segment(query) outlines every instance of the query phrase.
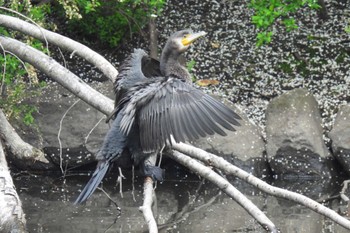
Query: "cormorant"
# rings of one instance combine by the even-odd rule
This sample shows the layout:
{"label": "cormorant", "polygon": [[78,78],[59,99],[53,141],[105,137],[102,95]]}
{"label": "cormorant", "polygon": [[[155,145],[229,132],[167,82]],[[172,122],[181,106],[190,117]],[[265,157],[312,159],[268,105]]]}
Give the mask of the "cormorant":
{"label": "cormorant", "polygon": [[142,162],[151,154],[158,151],[165,146],[171,146],[172,137],[176,142],[190,141],[216,133],[226,135],[222,128],[234,131],[233,125],[239,126],[238,120],[241,118],[233,111],[220,102],[195,87],[191,83],[191,76],[185,67],[181,65],[178,59],[181,54],[185,52],[193,41],[206,34],[205,32],[194,33],[190,30],[182,30],[171,35],[162,51],[160,62],[149,57],[144,50],[136,49],[121,66],[119,74],[115,82],[115,109],[112,115],[114,120],[96,157],[99,162],[96,169],[91,178],[75,202],[75,204],[84,202],[95,190],[105,175],[110,165],[114,162],[119,166],[128,161],[140,166],[144,176],[149,176],[156,180],[163,180],[163,171],[158,167],[147,165]]}

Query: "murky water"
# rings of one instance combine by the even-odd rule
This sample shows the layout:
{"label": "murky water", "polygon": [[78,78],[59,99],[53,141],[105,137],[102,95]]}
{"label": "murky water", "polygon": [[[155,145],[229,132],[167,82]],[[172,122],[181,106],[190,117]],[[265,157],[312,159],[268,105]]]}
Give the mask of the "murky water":
{"label": "murky water", "polygon": [[[100,233],[105,232],[148,232],[143,217],[139,210],[139,206],[142,205],[142,179],[136,178],[133,189],[130,174],[126,174],[127,179],[123,180],[123,197],[119,194],[119,189],[116,185],[117,174],[113,174],[107,177],[103,184],[103,189],[117,204],[121,210],[110,200],[104,192],[98,189],[85,205],[74,206],[73,202],[88,179],[87,175],[76,174],[67,176],[64,180],[59,174],[46,174],[38,175],[20,174],[15,177],[15,183],[23,204],[29,232],[43,232],[47,233],[70,232]],[[158,221],[160,228],[160,232],[250,232],[254,233],[265,232],[261,227],[245,210],[208,182],[203,183],[194,175],[176,174],[176,171],[172,171],[165,181],[156,187]],[[233,184],[244,193],[280,228],[282,233],[344,233],[348,231],[322,216],[308,209],[289,201],[272,197],[262,193],[248,185],[236,180]],[[301,182],[290,181],[286,182],[275,181],[276,185],[303,193],[315,199],[319,199],[335,194],[339,188],[336,182],[307,181]],[[333,207],[337,210],[342,207],[333,200]]]}

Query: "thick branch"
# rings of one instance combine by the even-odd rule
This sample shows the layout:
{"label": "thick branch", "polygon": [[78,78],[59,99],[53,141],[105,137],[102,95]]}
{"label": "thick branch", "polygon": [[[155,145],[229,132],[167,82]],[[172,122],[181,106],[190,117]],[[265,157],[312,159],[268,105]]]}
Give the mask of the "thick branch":
{"label": "thick branch", "polygon": [[153,198],[154,194],[153,183],[153,179],[150,177],[146,177],[144,181],[144,190],[143,194],[144,198],[143,204],[140,208],[140,209],[142,212],[145,220],[148,226],[149,232],[150,233],[157,233],[158,231],[157,224],[154,217],[152,210]]}
{"label": "thick branch", "polygon": [[343,217],[338,214],[334,211],[303,195],[290,191],[270,185],[241,169],[233,165],[222,158],[213,154],[207,152],[198,148],[182,143],[177,144],[173,143],[173,148],[192,157],[205,162],[211,165],[220,169],[225,173],[234,175],[250,184],[267,193],[274,196],[284,198],[295,202],[307,207],[308,208],[331,219],[345,228],[350,229],[350,221]]}
{"label": "thick branch", "polygon": [[9,38],[0,36],[0,42],[4,49],[10,51],[24,61],[29,63],[46,74],[53,79],[59,83],[78,97],[98,110],[102,112],[107,115],[111,113],[113,109],[113,101],[102,94],[98,92],[85,83],[78,77],[68,70],[62,66],[53,59],[41,52],[21,42],[14,39]]}
{"label": "thick branch", "polygon": [[[155,190],[154,192],[153,185],[153,181],[152,177],[146,177],[144,181],[144,191],[143,195],[144,199],[143,204],[140,208],[143,214],[145,220],[148,226],[149,232],[156,233],[158,232],[157,224],[152,210],[152,206],[156,205]],[[151,166],[155,166],[156,164],[157,157],[157,153],[154,153],[150,156],[144,161],[145,165]]]}
{"label": "thick branch", "polygon": [[74,53],[80,56],[85,59],[89,62],[94,65],[105,75],[111,80],[114,81],[118,75],[118,71],[102,56],[84,45],[71,39],[56,33],[47,30],[42,28],[14,17],[9,16],[0,14],[0,25],[23,33],[27,35],[31,36],[43,41],[47,40],[48,42],[53,44],[63,49]]}
{"label": "thick branch", "polygon": [[272,233],[274,232],[278,232],[278,230],[274,224],[269,220],[263,212],[231,184],[225,179],[216,173],[208,167],[203,165],[195,160],[177,151],[174,150],[168,155],[173,159],[197,173],[202,177],[210,181],[216,185],[222,190],[229,196],[231,197],[240,205],[252,216],[256,219],[265,230]]}
{"label": "thick branch", "polygon": [[7,146],[16,160],[16,163],[23,167],[29,167],[38,169],[43,166],[45,167],[45,164],[49,164],[49,161],[45,157],[43,152],[27,143],[23,141],[20,137],[15,131],[15,130],[8,121],[2,109],[0,109],[0,138],[4,139]]}
{"label": "thick branch", "polygon": [[1,139],[0,142],[0,232],[16,232],[21,233],[26,232],[25,227],[26,222],[24,213],[22,209],[22,205],[14,186],[7,164],[5,156],[3,149]]}

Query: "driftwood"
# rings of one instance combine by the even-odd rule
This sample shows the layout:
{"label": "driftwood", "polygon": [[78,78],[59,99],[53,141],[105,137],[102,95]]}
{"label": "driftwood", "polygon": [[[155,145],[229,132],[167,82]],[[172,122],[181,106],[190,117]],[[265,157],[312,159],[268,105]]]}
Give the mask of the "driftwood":
{"label": "driftwood", "polygon": [[0,141],[0,211],[0,232],[17,232],[19,233],[26,232],[25,225],[26,222],[24,213],[22,209],[22,205],[14,186],[7,164],[1,140]]}
{"label": "driftwood", "polygon": [[[113,109],[113,101],[103,95],[90,87],[73,74],[67,70],[48,56],[16,40],[4,37],[0,37],[0,42],[4,49],[13,53],[21,59],[31,64],[45,73],[83,100],[100,111],[107,115],[111,113]],[[236,167],[231,167],[229,163],[221,158],[215,157],[205,157],[212,154],[210,154],[193,147],[186,147],[186,144],[174,144],[173,148],[197,159],[202,160],[211,165],[216,166],[223,171],[237,176],[249,183],[251,183],[258,188],[272,195],[278,190],[278,195],[290,200],[295,201],[304,205],[325,216],[330,218],[345,228],[350,229],[350,222],[333,211],[325,207],[317,205],[313,206],[314,202],[308,202],[308,199],[304,199],[306,203],[301,199],[294,198],[304,196],[296,193],[270,186],[257,178],[241,170],[237,170]],[[252,216],[258,215],[261,220],[258,220],[265,229],[273,232],[277,231],[273,223],[265,216],[260,215],[260,212],[250,205],[246,206],[245,201],[239,201],[240,204],[244,206]],[[171,155],[172,157],[181,163],[186,164],[187,158],[180,156],[180,153],[176,152]],[[215,174],[215,178],[206,177],[214,182],[225,182]],[[152,199],[153,192],[146,191],[144,199]],[[225,191],[229,185],[229,183],[218,186]],[[6,26],[2,21],[9,18],[0,17],[0,25]],[[43,34],[42,38],[47,38],[45,30],[38,30]],[[148,191],[154,185],[145,187]],[[198,166],[193,166],[190,168],[196,170]],[[23,27],[12,27],[12,29],[19,29]],[[149,210],[152,204],[147,204]],[[105,69],[101,65],[98,69]],[[24,21],[17,20],[18,24]],[[202,166],[197,172],[203,168]],[[230,190],[233,190],[230,185]],[[198,154],[204,154],[201,156]]]}

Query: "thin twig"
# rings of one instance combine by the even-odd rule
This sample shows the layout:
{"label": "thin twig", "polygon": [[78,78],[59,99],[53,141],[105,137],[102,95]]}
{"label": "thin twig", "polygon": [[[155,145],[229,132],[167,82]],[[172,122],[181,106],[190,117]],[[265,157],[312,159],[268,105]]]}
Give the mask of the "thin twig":
{"label": "thin twig", "polygon": [[66,60],[63,54],[63,53],[59,47],[57,47],[60,54],[62,58],[64,63],[64,67],[68,69]]}
{"label": "thin twig", "polygon": [[16,57],[18,61],[19,60],[23,67],[29,75],[29,72],[26,66],[24,61],[21,60],[23,59],[21,59],[15,54],[9,51],[3,51],[7,53],[7,54],[11,54],[10,55],[15,57],[15,59]]}
{"label": "thin twig", "polygon": [[67,114],[70,110],[71,109],[81,100],[79,99],[73,103],[66,111],[62,117],[60,121],[58,133],[57,137],[58,139],[59,144],[59,148],[60,154],[59,152],[60,160],[60,168],[63,175],[65,175],[66,171],[63,170],[63,165],[62,148],[62,143],[60,137],[62,129],[63,120],[66,116]]}
{"label": "thin twig", "polygon": [[159,158],[158,165],[156,166],[160,167],[162,161],[163,153],[163,152],[165,148],[165,146],[163,146],[161,150],[159,152]]}
{"label": "thin twig", "polygon": [[344,202],[349,202],[349,197],[345,194],[347,189],[348,189],[349,183],[350,185],[350,180],[346,180],[343,182],[343,186],[340,193],[339,193],[342,200],[346,201]]}
{"label": "thin twig", "polygon": [[3,94],[4,82],[5,82],[6,74],[6,66],[7,62],[5,49],[3,47],[1,43],[0,42],[0,46],[3,52],[4,60],[4,65],[3,63],[4,69],[3,68],[3,73],[2,77],[3,76],[0,88],[0,96],[4,95]]}
{"label": "thin twig", "polygon": [[130,38],[132,38],[132,29],[131,24],[129,20],[130,19],[132,20],[134,24],[138,27],[140,33],[144,38],[144,34],[141,28],[141,27],[136,21],[133,17],[129,16],[123,11],[119,9],[117,12],[118,12],[125,17],[128,23],[129,28],[130,32]]}
{"label": "thin twig", "polygon": [[72,59],[76,52],[76,50],[74,50],[70,55],[70,59]]}
{"label": "thin twig", "polygon": [[135,193],[135,168],[133,164],[132,167],[132,190],[131,194],[132,192],[133,201],[136,202]]}
{"label": "thin twig", "polygon": [[85,138],[84,144],[86,145],[87,143],[87,141],[89,137],[95,128],[100,124],[102,120],[106,118],[105,114],[93,127],[88,133],[86,137]]}
{"label": "thin twig", "polygon": [[120,186],[119,185],[120,189],[119,187],[119,192],[122,198],[123,198],[123,193],[122,184],[122,180],[125,179],[125,176],[124,176],[120,167],[118,167],[119,174],[118,177],[117,182],[118,182]]}
{"label": "thin twig", "polygon": [[117,202],[113,200],[110,196],[103,188],[99,187],[97,187],[97,189],[103,192],[112,203],[116,206],[117,210],[121,213],[121,209],[117,203]]}

